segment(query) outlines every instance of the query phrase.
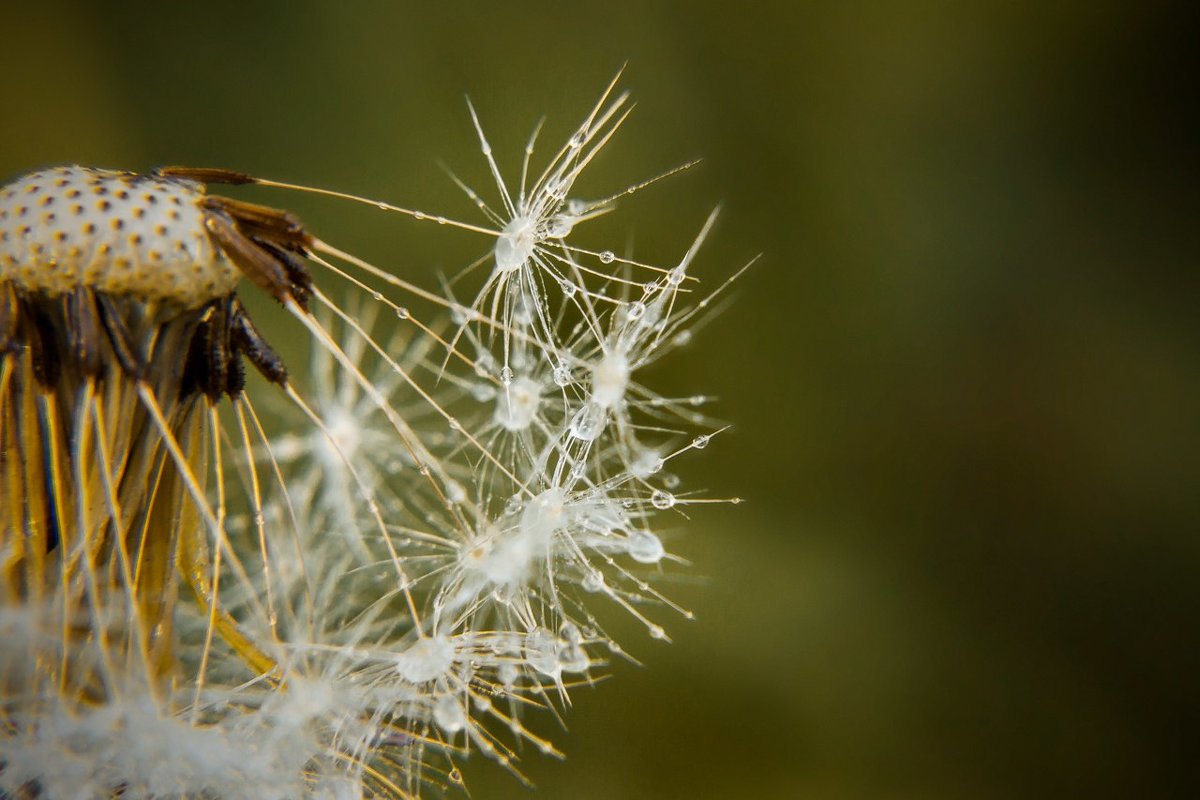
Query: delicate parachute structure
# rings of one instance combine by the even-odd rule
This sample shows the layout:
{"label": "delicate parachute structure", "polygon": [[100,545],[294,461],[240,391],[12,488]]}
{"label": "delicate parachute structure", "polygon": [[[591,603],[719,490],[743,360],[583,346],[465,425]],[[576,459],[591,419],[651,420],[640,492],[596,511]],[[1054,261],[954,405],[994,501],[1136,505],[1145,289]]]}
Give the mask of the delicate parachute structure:
{"label": "delicate parachute structure", "polygon": [[[654,577],[681,564],[660,537],[694,505],[725,501],[681,490],[669,462],[706,446],[722,427],[704,414],[705,396],[662,397],[644,375],[645,367],[684,344],[740,270],[709,291],[692,275],[717,212],[681,241],[677,262],[654,266],[583,240],[588,221],[617,209],[618,201],[682,167],[591,202],[575,195],[585,170],[628,117],[627,95],[614,93],[615,83],[535,175],[536,130],[527,143],[518,180],[506,183],[473,107],[470,112],[495,188],[485,193],[454,177],[481,219],[462,221],[382,202],[220,170],[168,168],[149,176],[71,166],[30,174],[0,189],[0,641],[0,794],[13,797],[419,797],[461,783],[460,760],[478,752],[518,775],[518,750],[558,751],[522,721],[540,709],[564,712],[572,685],[592,682],[622,649],[604,629],[604,606],[631,615],[662,640],[672,616],[691,617],[654,586]],[[213,187],[247,184],[341,197],[480,238],[481,258],[436,290],[342,250],[282,211],[213,193]],[[238,294],[265,291],[292,316],[292,330],[259,331]],[[300,334],[312,344],[310,361],[287,368],[270,343]]]}

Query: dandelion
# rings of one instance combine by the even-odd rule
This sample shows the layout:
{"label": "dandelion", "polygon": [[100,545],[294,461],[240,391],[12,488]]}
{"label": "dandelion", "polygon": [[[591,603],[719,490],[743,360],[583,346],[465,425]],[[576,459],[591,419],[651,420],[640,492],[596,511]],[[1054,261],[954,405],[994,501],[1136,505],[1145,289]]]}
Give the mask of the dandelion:
{"label": "dandelion", "polygon": [[[493,202],[452,175],[485,221],[479,224],[348,195],[217,170],[170,168],[148,176],[70,166],[31,174],[0,189],[0,635],[0,793],[17,797],[418,797],[462,782],[457,762],[476,751],[519,776],[517,754],[524,744],[558,756],[553,744],[525,727],[522,717],[540,708],[563,713],[573,684],[590,682],[622,648],[597,621],[597,603],[614,605],[642,622],[653,638],[669,638],[659,608],[691,616],[654,587],[652,578],[679,562],[659,536],[663,516],[711,499],[680,492],[663,466],[706,445],[720,428],[696,409],[705,398],[664,398],[643,378],[644,368],[683,343],[730,281],[703,295],[690,272],[717,214],[711,214],[677,264],[656,267],[580,241],[579,227],[675,169],[595,201],[576,197],[584,172],[629,116],[615,82],[535,176],[536,127],[525,148],[518,181],[506,183],[473,106],[468,110],[498,195]],[[210,186],[249,184],[335,195],[491,238],[486,253],[435,292],[318,238],[289,213],[211,193]],[[238,298],[241,291],[263,291],[281,304],[312,343],[307,368],[290,373]]]}

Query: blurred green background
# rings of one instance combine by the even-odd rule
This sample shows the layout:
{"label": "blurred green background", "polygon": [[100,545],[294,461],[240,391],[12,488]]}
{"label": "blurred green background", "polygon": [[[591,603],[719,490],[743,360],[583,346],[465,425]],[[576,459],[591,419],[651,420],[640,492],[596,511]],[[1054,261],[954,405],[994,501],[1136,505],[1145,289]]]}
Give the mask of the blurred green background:
{"label": "blurred green background", "polygon": [[[473,220],[474,209],[445,178],[439,158],[480,188],[489,186],[462,99],[469,92],[510,174],[534,120],[549,112],[546,144],[561,141],[622,63],[639,108],[586,183],[593,197],[695,156],[702,166],[630,200],[614,219],[648,259],[676,258],[715,202],[725,213],[698,266],[713,281],[761,251],[765,256],[736,288],[736,302],[654,375],[660,386],[720,395],[716,413],[737,427],[683,467],[689,485],[750,502],[704,510],[669,543],[704,578],[668,587],[699,621],[670,620],[671,647],[629,627],[622,641],[647,667],[616,665],[614,681],[575,693],[561,764],[529,753],[524,766],[543,798],[794,798],[1104,796],[1196,796],[1200,601],[1200,328],[1198,324],[1196,28],[1173,7],[1148,3],[771,3],[42,3],[2,6],[0,176],[63,161],[140,170],[167,163],[219,166],[357,192]],[[272,194],[327,239],[433,284],[435,271],[467,264],[487,243],[323,199]],[[473,798],[531,796],[479,758],[467,770]]]}

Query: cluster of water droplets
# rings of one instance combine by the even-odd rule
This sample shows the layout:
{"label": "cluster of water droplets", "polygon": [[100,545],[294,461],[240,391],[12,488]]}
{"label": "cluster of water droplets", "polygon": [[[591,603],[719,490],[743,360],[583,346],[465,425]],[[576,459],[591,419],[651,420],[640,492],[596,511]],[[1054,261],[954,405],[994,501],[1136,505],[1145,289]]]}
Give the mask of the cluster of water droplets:
{"label": "cluster of water droplets", "polygon": [[676,457],[705,448],[719,426],[703,415],[704,395],[676,399],[656,392],[646,367],[685,343],[711,300],[690,273],[717,214],[711,214],[670,265],[647,265],[605,243],[585,241],[588,219],[616,210],[616,199],[657,180],[651,179],[600,201],[579,200],[574,193],[582,172],[625,119],[625,95],[610,99],[611,88],[536,178],[527,178],[537,133],[529,140],[518,185],[507,186],[472,108],[482,150],[497,185],[494,204],[460,182],[488,226],[411,211],[412,216],[495,236],[479,263],[450,280],[456,294],[474,285],[470,301],[446,295],[436,315],[381,291],[374,297],[394,314],[399,338],[380,341],[374,319],[358,310],[322,324],[329,332],[309,373],[308,434],[280,436],[254,458],[262,472],[286,473],[294,488],[286,503],[263,504],[267,522],[242,520],[237,534],[250,542],[274,520],[291,520],[296,546],[268,541],[257,545],[264,555],[225,567],[232,583],[256,584],[245,604],[227,603],[243,620],[263,619],[258,638],[277,640],[270,657],[354,687],[355,717],[379,724],[378,741],[409,753],[415,771],[437,750],[452,763],[464,752],[478,751],[511,769],[522,742],[551,753],[554,746],[522,725],[522,716],[538,706],[565,710],[570,686],[593,681],[610,659],[628,656],[606,630],[605,619],[631,614],[654,639],[667,639],[670,620],[692,616],[655,587],[655,578],[680,565],[663,536],[684,524],[688,505],[715,501],[683,489],[668,466]]}

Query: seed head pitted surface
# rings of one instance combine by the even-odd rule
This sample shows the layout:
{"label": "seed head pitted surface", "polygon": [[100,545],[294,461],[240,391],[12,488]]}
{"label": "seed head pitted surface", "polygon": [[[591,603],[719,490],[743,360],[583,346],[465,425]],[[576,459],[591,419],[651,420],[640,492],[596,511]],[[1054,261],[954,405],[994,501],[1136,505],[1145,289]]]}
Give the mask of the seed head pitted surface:
{"label": "seed head pitted surface", "polygon": [[131,295],[147,301],[173,301],[188,309],[233,292],[241,273],[213,242],[205,227],[204,193],[202,185],[191,181],[75,166],[66,166],[30,173],[0,189],[0,281],[11,280],[24,289],[58,296],[82,285],[115,295]]}

